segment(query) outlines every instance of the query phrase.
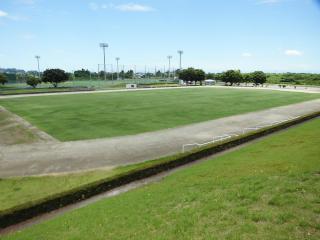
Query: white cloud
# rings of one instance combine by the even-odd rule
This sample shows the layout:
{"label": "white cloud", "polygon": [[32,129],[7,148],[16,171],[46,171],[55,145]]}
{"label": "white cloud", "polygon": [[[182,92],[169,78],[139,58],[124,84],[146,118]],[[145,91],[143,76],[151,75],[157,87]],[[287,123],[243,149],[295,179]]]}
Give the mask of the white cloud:
{"label": "white cloud", "polygon": [[282,1],[280,0],[258,0],[257,3],[257,4],[261,4],[266,5],[276,4]]}
{"label": "white cloud", "polygon": [[36,4],[36,0],[18,0],[18,4],[19,3],[27,5],[32,5]]}
{"label": "white cloud", "polygon": [[4,11],[0,10],[0,18],[2,17],[10,20],[17,21],[21,21],[29,19],[27,18],[22,16],[12,15]]}
{"label": "white cloud", "polygon": [[290,49],[292,50],[287,50],[285,51],[285,55],[290,56],[299,56],[303,55],[303,52],[296,50]]}
{"label": "white cloud", "polygon": [[246,53],[242,53],[242,57],[244,57],[248,58],[253,56],[253,54],[252,53],[244,52]]}
{"label": "white cloud", "polygon": [[4,11],[0,10],[0,17],[7,17],[8,15],[8,13]]}
{"label": "white cloud", "polygon": [[95,11],[99,9],[99,5],[98,4],[94,2],[90,2],[89,5],[89,7],[90,9]]}
{"label": "white cloud", "polygon": [[96,11],[102,9],[113,9],[118,10],[124,12],[148,12],[156,10],[150,6],[138,4],[133,3],[129,3],[125,4],[115,5],[111,3],[107,4],[101,4],[101,5],[94,2],[90,2],[89,4],[89,8],[94,11]]}
{"label": "white cloud", "polygon": [[137,4],[133,3],[129,3],[127,4],[117,5],[115,8],[121,11],[128,12],[147,12],[154,11],[154,8],[150,7],[151,6]]}

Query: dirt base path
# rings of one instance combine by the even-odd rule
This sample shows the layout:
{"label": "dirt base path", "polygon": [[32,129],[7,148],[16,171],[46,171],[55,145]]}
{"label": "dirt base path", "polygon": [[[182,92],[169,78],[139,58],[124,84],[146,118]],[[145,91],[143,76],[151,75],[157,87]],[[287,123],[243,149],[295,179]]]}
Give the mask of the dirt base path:
{"label": "dirt base path", "polygon": [[129,136],[125,136],[112,138],[58,143],[59,142],[14,145],[0,148],[0,177],[21,176],[45,174],[68,172],[92,169],[103,167],[112,167],[136,163],[158,158],[162,156],[170,155],[182,151],[183,144],[198,143],[203,143],[211,140],[215,136],[220,136],[227,133],[236,132],[240,132],[245,128],[253,127],[258,125],[270,123],[315,112],[320,110],[320,99],[287,106],[274,108],[257,112],[234,116],[175,128]]}

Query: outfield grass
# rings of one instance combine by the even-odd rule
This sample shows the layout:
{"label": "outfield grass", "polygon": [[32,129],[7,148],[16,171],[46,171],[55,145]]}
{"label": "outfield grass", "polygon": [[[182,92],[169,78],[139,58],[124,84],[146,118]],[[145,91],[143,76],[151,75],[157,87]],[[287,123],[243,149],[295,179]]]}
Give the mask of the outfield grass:
{"label": "outfield grass", "polygon": [[45,96],[0,100],[0,105],[17,114],[59,140],[64,141],[110,137],[136,134],[144,132],[159,130],[194,123],[270,108],[319,98],[320,95],[314,94],[298,93],[261,90],[217,89],[209,88],[193,89],[184,89],[106,93],[51,96]]}
{"label": "outfield grass", "polygon": [[315,239],[320,239],[320,137],[320,118],[308,123],[278,134],[274,135],[235,151],[177,172],[157,183],[146,186],[115,197],[103,200],[81,209],[76,210],[54,219],[3,238],[6,239],[147,239]]}

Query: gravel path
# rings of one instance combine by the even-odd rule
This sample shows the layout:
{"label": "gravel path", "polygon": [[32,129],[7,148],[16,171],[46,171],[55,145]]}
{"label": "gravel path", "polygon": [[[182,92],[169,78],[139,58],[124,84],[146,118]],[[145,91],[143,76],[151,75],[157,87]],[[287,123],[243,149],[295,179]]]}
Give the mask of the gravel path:
{"label": "gravel path", "polygon": [[257,112],[234,116],[180,127],[130,136],[126,136],[103,139],[67,142],[54,142],[46,143],[26,144],[2,147],[0,150],[0,177],[22,176],[59,173],[77,171],[107,167],[112,167],[136,163],[158,158],[162,156],[170,155],[181,151],[184,144],[195,143],[203,143],[212,140],[213,136],[219,136],[227,133],[240,131],[245,128],[287,119],[291,117],[295,117],[318,111],[320,111],[320,99],[287,106],[274,108]]}

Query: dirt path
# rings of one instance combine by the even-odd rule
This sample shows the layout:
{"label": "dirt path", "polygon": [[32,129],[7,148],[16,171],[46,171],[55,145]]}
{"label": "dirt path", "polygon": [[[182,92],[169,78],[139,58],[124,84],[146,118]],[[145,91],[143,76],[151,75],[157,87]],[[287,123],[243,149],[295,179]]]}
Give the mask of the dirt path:
{"label": "dirt path", "polygon": [[102,167],[112,167],[136,163],[169,155],[182,151],[182,145],[190,143],[202,143],[212,140],[213,136],[218,136],[232,132],[238,132],[246,128],[269,123],[320,111],[320,99],[311,101],[287,106],[274,108],[257,112],[234,116],[175,128],[129,136],[125,136],[112,138],[69,142],[58,143],[53,142],[49,143],[24,144],[4,147],[0,148],[0,177],[21,176],[80,171]]}
{"label": "dirt path", "polygon": [[162,90],[166,90],[190,88],[219,88],[236,89],[259,90],[271,90],[278,91],[295,92],[308,93],[319,94],[320,92],[320,88],[318,87],[301,87],[299,86],[295,88],[290,86],[289,86],[285,88],[279,88],[279,86],[275,85],[267,85],[269,86],[261,87],[247,87],[243,86],[239,87],[233,86],[235,87],[217,86],[187,86],[173,87],[151,88],[128,89],[106,90],[88,91],[72,92],[50,93],[29,94],[11,95],[4,96],[0,96],[0,100],[2,99],[6,99],[26,97],[46,96],[59,95],[64,95],[85,94],[108,93],[120,92],[135,91],[147,91]]}

